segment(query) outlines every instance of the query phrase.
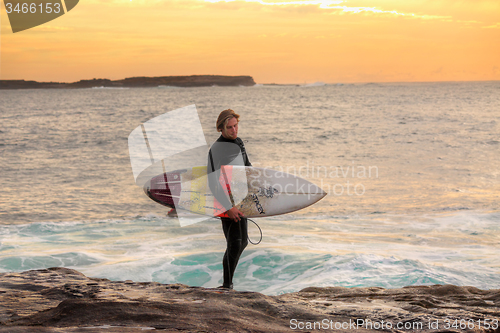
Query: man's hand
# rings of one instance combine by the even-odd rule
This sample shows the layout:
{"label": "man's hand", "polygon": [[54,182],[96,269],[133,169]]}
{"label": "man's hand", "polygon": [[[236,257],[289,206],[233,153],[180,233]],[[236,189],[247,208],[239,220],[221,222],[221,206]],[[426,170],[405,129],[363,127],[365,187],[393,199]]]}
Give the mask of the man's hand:
{"label": "man's hand", "polygon": [[234,207],[227,211],[228,217],[234,221],[234,222],[238,222],[240,221],[240,217],[244,217],[244,214],[235,207]]}

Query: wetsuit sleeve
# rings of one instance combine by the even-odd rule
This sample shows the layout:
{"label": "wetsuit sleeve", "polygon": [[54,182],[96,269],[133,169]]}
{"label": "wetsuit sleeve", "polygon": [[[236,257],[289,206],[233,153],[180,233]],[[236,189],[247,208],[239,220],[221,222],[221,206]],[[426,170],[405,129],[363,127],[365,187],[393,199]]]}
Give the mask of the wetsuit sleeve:
{"label": "wetsuit sleeve", "polygon": [[237,138],[240,149],[243,156],[244,162],[245,167],[246,166],[252,166],[251,162],[250,162],[247,154],[246,149],[243,142],[239,137],[238,140]]}
{"label": "wetsuit sleeve", "polygon": [[245,152],[245,166],[252,166],[252,165],[249,160],[247,155]]}
{"label": "wetsuit sleeve", "polygon": [[[208,157],[207,172],[209,187],[212,193],[216,199],[227,211],[233,207],[219,182],[220,172],[220,160],[217,156],[213,157],[212,149],[210,149]],[[218,154],[215,152],[216,156]]]}
{"label": "wetsuit sleeve", "polygon": [[250,162],[247,154],[245,150],[244,149],[244,154],[243,152],[245,166],[252,166],[251,162]]}

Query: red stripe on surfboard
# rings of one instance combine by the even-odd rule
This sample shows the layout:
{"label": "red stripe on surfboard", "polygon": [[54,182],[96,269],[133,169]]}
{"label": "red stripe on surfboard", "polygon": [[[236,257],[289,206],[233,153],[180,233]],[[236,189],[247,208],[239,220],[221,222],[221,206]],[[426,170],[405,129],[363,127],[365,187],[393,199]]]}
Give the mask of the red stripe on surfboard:
{"label": "red stripe on surfboard", "polygon": [[173,207],[178,204],[179,199],[176,197],[180,197],[181,191],[180,172],[168,172],[170,173],[165,173],[152,178],[150,185],[149,193],[153,200],[170,207]]}
{"label": "red stripe on surfboard", "polygon": [[[231,193],[230,184],[230,183],[232,179],[232,166],[230,165],[223,165],[222,167],[221,165],[221,170],[219,178],[219,182],[224,190],[224,191],[228,198],[229,198],[229,193]],[[215,209],[214,216],[223,217],[228,217],[226,210],[217,200],[214,196],[214,207]],[[226,177],[225,178],[223,173],[225,173]],[[226,179],[227,178],[227,182],[226,184]]]}

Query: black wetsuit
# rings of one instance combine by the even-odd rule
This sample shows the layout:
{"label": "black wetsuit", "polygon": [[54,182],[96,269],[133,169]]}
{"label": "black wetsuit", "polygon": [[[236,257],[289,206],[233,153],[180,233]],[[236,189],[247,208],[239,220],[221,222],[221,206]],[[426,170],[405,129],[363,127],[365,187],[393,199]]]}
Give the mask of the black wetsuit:
{"label": "black wetsuit", "polygon": [[[210,189],[217,200],[227,211],[233,207],[230,198],[227,196],[219,182],[220,169],[221,165],[236,165],[251,166],[242,140],[239,137],[234,140],[226,139],[221,135],[218,139],[212,146],[209,152],[207,170]],[[232,288],[232,281],[234,273],[240,257],[248,242],[247,223],[247,219],[242,217],[238,223],[228,218],[221,218],[223,231],[227,242],[227,247],[223,259],[223,287]]]}

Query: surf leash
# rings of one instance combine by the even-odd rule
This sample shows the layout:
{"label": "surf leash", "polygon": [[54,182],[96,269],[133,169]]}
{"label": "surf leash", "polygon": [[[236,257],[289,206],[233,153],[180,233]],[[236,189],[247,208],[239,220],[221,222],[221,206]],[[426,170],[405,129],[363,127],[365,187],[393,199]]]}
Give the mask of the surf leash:
{"label": "surf leash", "polygon": [[256,245],[260,244],[262,240],[263,235],[262,232],[261,228],[260,227],[256,222],[249,218],[246,219],[252,222],[256,225],[260,232],[260,237],[259,241],[255,243],[251,241],[250,236],[248,236],[248,240],[251,244]]}
{"label": "surf leash", "polygon": [[[249,218],[246,219],[252,222],[256,225],[259,230],[260,234],[260,238],[258,242],[253,243],[250,238],[247,231],[247,238],[250,244],[251,243],[253,245],[257,245],[261,243],[263,236],[263,235],[262,231],[260,227],[256,222]],[[229,227],[229,230],[231,229],[232,223]],[[229,233],[229,231],[227,232]]]}

